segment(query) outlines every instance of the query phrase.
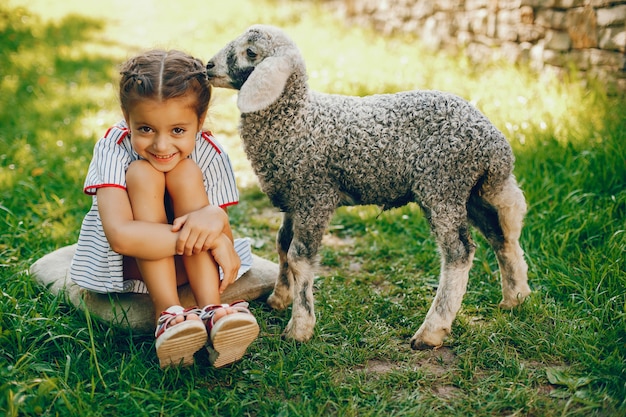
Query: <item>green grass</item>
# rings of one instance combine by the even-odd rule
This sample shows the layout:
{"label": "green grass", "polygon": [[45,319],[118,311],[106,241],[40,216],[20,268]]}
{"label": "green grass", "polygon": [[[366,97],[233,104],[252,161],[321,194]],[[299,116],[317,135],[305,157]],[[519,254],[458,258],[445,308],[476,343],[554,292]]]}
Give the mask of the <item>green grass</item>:
{"label": "green grass", "polygon": [[[474,66],[465,59],[426,50],[410,37],[383,38],[363,28],[346,27],[314,2],[257,1],[253,2],[101,2],[26,0],[0,4],[0,353],[0,412],[10,416],[33,415],[144,415],[359,416],[392,415],[601,416],[626,415],[626,128],[624,97],[607,97],[593,80],[584,88],[575,75],[562,81],[501,63]],[[249,24],[259,21],[284,26],[303,49],[315,90],[359,95],[424,87],[452,91],[472,101],[509,137],[517,157],[516,174],[530,204],[522,241],[527,254],[533,295],[521,308],[510,312],[497,309],[500,293],[496,259],[480,236],[468,291],[448,342],[438,351],[413,352],[407,343],[423,319],[436,289],[439,263],[426,221],[414,205],[381,213],[377,207],[341,208],[334,217],[321,254],[320,278],[316,281],[317,329],[311,342],[300,344],[280,338],[290,312],[273,312],[261,300],[251,303],[261,325],[261,336],[241,362],[216,371],[200,356],[195,367],[161,371],[155,356],[152,337],[106,326],[37,286],[26,271],[33,262],[50,251],[76,241],[80,223],[91,201],[80,191],[95,140],[120,117],[116,97],[116,68],[127,56],[152,46],[177,47],[206,59]],[[241,203],[230,211],[236,235],[253,237],[257,253],[275,261],[273,240],[281,218],[257,187],[236,135],[237,115],[232,93],[217,90],[208,125],[228,148],[243,187]]]}

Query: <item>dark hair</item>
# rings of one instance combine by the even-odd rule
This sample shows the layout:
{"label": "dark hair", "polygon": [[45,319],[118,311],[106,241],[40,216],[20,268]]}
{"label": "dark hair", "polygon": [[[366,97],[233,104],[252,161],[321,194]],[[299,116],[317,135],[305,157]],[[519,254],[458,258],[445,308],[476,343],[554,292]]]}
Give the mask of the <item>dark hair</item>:
{"label": "dark hair", "polygon": [[122,65],[120,72],[121,76],[119,93],[122,110],[127,113],[132,105],[139,100],[148,99],[166,100],[183,96],[190,93],[196,94],[197,100],[195,109],[199,118],[206,113],[211,96],[211,89],[203,62],[183,52],[175,50],[166,51],[162,50],[151,50],[130,59]]}

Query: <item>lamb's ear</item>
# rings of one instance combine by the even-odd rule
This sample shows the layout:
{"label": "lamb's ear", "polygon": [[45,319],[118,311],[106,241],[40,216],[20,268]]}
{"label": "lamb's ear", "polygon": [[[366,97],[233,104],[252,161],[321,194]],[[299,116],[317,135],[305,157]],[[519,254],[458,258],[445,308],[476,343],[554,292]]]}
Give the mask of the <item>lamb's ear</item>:
{"label": "lamb's ear", "polygon": [[238,96],[238,108],[243,113],[255,112],[268,106],[274,102],[281,94],[288,78],[291,73],[291,66],[287,57],[269,57],[265,59],[257,66],[240,89]]}

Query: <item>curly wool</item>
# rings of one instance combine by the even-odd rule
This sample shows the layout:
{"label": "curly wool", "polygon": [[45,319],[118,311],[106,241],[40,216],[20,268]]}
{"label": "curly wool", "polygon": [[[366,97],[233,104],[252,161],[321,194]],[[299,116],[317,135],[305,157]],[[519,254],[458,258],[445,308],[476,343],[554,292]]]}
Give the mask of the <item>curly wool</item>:
{"label": "curly wool", "polygon": [[[304,74],[295,74],[287,81],[284,94],[272,105],[258,112],[241,114],[241,134],[245,149],[264,190],[282,211],[292,211],[311,198],[311,194],[324,194],[329,204],[376,204],[388,208],[400,206],[414,200],[428,210],[441,204],[456,204],[467,201],[473,187],[488,173],[491,183],[503,182],[512,172],[513,155],[506,139],[483,115],[467,102],[453,95],[435,91],[420,91],[363,97],[348,97],[311,92],[306,87]],[[294,96],[308,99],[294,101]]]}
{"label": "curly wool", "polygon": [[284,308],[293,300],[292,316],[285,333],[300,341],[311,337],[314,323],[312,287],[312,270],[323,233],[336,207],[340,205],[376,204],[386,209],[414,202],[419,204],[427,216],[441,252],[442,268],[438,292],[424,322],[411,341],[413,348],[441,345],[461,304],[475,248],[468,230],[470,223],[479,228],[496,252],[503,278],[503,307],[510,308],[520,303],[530,292],[527,282],[527,267],[518,241],[526,208],[525,200],[512,175],[514,159],[511,148],[503,134],[478,110],[460,97],[440,91],[414,91],[358,97],[318,93],[308,88],[305,63],[297,47],[281,29],[256,24],[224,47],[207,63],[207,74],[213,86],[239,89],[238,104],[241,114],[240,132],[247,155],[265,193],[286,214],[276,240],[282,268],[274,292],[267,301],[275,308]]}

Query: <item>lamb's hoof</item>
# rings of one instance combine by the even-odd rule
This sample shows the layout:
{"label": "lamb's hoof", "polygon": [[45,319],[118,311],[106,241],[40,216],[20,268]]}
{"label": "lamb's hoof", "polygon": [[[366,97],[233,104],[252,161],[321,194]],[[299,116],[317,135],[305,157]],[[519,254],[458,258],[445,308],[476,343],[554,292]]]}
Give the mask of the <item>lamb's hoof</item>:
{"label": "lamb's hoof", "polygon": [[443,344],[445,338],[451,331],[444,329],[440,329],[436,331],[426,331],[423,325],[411,339],[410,344],[412,349],[417,350],[422,350],[437,349],[444,345]]}
{"label": "lamb's hoof", "polygon": [[426,342],[419,340],[415,339],[411,339],[411,348],[414,350],[431,350],[431,349],[435,350],[443,346],[443,343],[435,346],[426,343]]}
{"label": "lamb's hoof", "polygon": [[522,304],[529,295],[530,295],[531,291],[529,287],[528,287],[516,292],[516,296],[507,297],[502,299],[502,300],[499,304],[499,308],[509,310],[514,308]]}
{"label": "lamb's hoof", "polygon": [[282,335],[285,339],[292,339],[298,342],[305,342],[309,341],[312,337],[314,332],[315,321],[311,324],[306,322],[305,325],[298,325],[294,324],[293,317],[287,325]]}
{"label": "lamb's hoof", "polygon": [[277,296],[275,292],[272,292],[268,298],[267,303],[272,309],[277,310],[285,310],[291,304],[291,300],[286,300],[282,297]]}

